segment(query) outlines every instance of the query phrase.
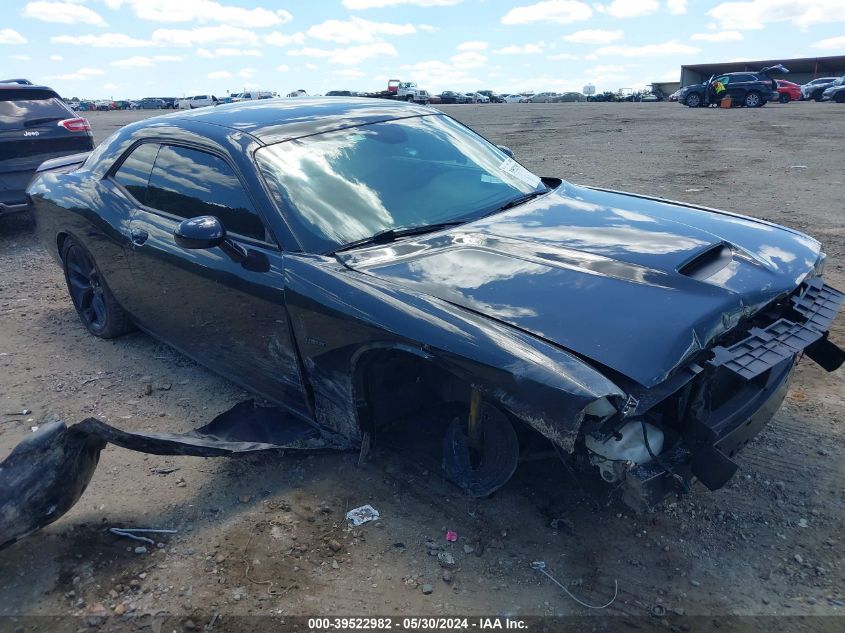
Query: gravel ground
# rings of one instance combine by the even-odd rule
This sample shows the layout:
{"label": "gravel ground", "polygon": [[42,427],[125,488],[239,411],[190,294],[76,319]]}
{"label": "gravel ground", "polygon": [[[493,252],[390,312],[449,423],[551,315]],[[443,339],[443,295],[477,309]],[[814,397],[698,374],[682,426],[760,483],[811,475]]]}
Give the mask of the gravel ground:
{"label": "gravel ground", "polygon": [[[506,488],[484,502],[467,499],[425,466],[383,451],[359,467],[356,455],[265,456],[234,460],[158,457],[107,447],[89,488],[75,508],[55,524],[0,553],[0,615],[79,615],[126,614],[171,613],[176,626],[201,628],[217,615],[440,614],[584,615],[583,610],[529,565],[539,559],[575,594],[596,604],[608,601],[617,580],[620,595],[606,613],[632,619],[636,626],[678,615],[819,615],[808,621],[841,628],[845,602],[842,527],[845,522],[845,474],[842,427],[845,371],[828,375],[808,361],[800,365],[785,404],[772,423],[740,456],[741,471],[726,488],[713,494],[699,488],[648,513],[635,516],[618,503],[586,496],[557,461],[525,464]],[[443,109],[495,142],[510,146],[528,167],[540,174],[720,207],[792,226],[823,240],[829,257],[827,278],[834,286],[845,287],[845,237],[843,230],[845,107],[812,103],[772,104],[760,109],[690,110],[676,104],[624,104],[448,106]],[[0,220],[0,412],[31,408],[31,417],[0,416],[0,455],[4,455],[37,424],[57,418],[73,422],[93,414],[128,429],[189,430],[245,398],[247,394],[146,335],[136,334],[111,342],[88,336],[72,310],[59,268],[44,254],[24,217]],[[138,554],[136,544],[108,534],[108,526],[148,526],[178,529],[177,534]],[[88,112],[98,141],[122,125],[151,113]],[[342,518],[347,509],[366,503],[377,507],[383,519],[350,531]],[[845,343],[843,318],[833,328],[832,339]],[[450,553],[455,565],[442,566],[438,552]],[[460,535],[455,544],[444,541],[446,528]]]}

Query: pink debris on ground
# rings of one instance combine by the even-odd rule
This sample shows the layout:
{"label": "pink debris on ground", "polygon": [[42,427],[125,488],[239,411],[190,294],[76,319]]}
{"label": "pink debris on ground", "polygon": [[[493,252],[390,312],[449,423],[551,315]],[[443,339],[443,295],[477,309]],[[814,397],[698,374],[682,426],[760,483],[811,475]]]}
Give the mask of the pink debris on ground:
{"label": "pink debris on ground", "polygon": [[447,530],[445,537],[448,542],[456,542],[458,539],[458,535],[455,531],[451,530]]}

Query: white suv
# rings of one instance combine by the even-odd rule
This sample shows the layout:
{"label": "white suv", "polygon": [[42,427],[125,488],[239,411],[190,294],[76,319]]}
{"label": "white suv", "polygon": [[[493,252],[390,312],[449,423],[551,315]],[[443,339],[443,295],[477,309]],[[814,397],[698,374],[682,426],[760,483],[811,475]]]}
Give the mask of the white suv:
{"label": "white suv", "polygon": [[178,108],[181,109],[193,109],[208,106],[217,105],[218,99],[213,95],[196,95],[179,101]]}
{"label": "white suv", "polygon": [[259,90],[254,90],[231,95],[231,101],[235,102],[251,100],[268,99],[278,96],[271,91]]}

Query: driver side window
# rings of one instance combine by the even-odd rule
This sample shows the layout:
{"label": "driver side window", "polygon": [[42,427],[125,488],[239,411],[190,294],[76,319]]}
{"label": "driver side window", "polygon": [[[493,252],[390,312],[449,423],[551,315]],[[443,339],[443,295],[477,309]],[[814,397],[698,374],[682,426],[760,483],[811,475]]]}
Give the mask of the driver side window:
{"label": "driver side window", "polygon": [[161,145],[150,176],[146,204],[158,210],[188,219],[199,216],[208,215],[217,217],[228,232],[262,241],[269,241],[264,225],[235,173],[226,161],[219,157],[204,151],[173,145]]}

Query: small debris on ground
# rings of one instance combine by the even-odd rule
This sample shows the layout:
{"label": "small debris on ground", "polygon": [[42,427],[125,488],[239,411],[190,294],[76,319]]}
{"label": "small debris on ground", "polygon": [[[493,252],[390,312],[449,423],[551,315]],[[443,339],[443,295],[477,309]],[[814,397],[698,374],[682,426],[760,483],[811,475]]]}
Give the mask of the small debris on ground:
{"label": "small debris on ground", "polygon": [[379,512],[369,504],[348,511],[346,515],[346,519],[351,522],[353,526],[359,526],[367,522],[379,519],[380,517]]}

